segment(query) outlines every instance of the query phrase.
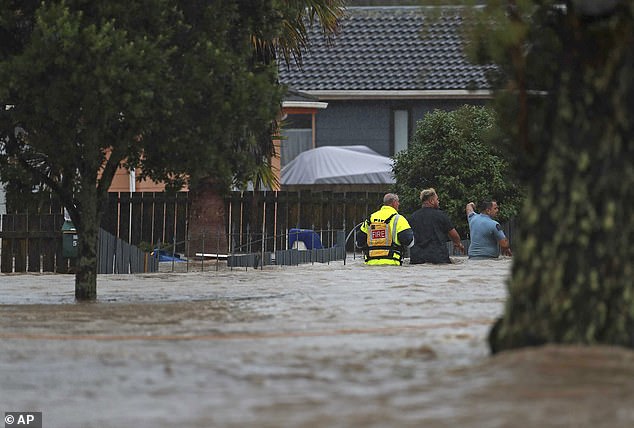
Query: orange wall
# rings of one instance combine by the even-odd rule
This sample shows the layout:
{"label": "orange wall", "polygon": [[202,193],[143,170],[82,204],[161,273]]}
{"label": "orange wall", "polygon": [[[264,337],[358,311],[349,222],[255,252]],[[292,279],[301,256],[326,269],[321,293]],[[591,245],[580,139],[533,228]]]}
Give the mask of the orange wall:
{"label": "orange wall", "polygon": [[[120,167],[116,172],[110,187],[109,192],[130,192],[130,176],[127,169]],[[165,190],[165,185],[162,183],[156,183],[148,180],[144,181],[136,180],[135,189],[136,192],[161,192]]]}
{"label": "orange wall", "polygon": [[[116,171],[108,191],[111,192],[130,192],[130,172],[125,168],[121,166]],[[142,181],[137,179],[135,182],[135,192],[162,192],[166,189],[164,183],[158,183],[148,180],[144,180]],[[136,168],[136,175],[138,178],[140,169]],[[105,156],[109,157],[111,153],[107,152]],[[186,187],[182,191],[189,191]],[[99,177],[101,177],[101,173],[99,173]]]}
{"label": "orange wall", "polygon": [[[119,167],[114,176],[109,191],[112,192],[130,192],[130,178],[129,171],[123,167]],[[162,183],[157,183],[150,181],[141,181],[136,179],[135,192],[161,192],[165,190],[165,185]],[[271,161],[273,170],[279,181],[281,179],[280,174],[281,165],[280,162],[280,149],[282,141],[277,139],[273,141],[275,149],[275,155]],[[311,108],[293,108],[283,108],[282,114],[311,114],[313,125],[313,146],[315,137],[314,120],[317,109]],[[182,191],[189,191],[186,187]],[[279,187],[271,190],[280,190]],[[137,177],[139,171],[137,168]]]}

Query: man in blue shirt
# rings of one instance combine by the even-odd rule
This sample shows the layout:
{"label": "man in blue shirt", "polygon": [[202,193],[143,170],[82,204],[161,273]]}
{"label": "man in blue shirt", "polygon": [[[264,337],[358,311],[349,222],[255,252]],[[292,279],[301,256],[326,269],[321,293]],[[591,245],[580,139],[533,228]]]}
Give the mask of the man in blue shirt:
{"label": "man in blue shirt", "polygon": [[500,211],[496,201],[493,200],[480,203],[480,213],[475,213],[475,205],[472,201],[465,207],[469,225],[471,242],[469,248],[468,253],[469,259],[485,259],[498,258],[501,250],[502,254],[512,257],[512,254],[509,243],[499,223],[494,219]]}

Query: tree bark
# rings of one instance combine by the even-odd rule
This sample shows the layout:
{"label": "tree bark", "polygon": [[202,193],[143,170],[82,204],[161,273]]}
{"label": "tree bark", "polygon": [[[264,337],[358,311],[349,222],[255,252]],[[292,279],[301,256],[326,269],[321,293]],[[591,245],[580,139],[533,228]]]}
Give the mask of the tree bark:
{"label": "tree bark", "polygon": [[75,297],[77,301],[95,300],[97,297],[97,256],[98,234],[98,224],[96,225],[87,225],[82,233],[79,233],[79,254],[78,268],[75,279]]}
{"label": "tree bark", "polygon": [[227,232],[225,229],[226,220],[225,205],[220,186],[212,180],[203,180],[194,187],[190,188],[190,194],[191,206],[189,216],[189,223],[188,230],[190,242],[188,249],[190,256],[203,252],[210,253],[224,254],[228,252]]}
{"label": "tree bark", "polygon": [[528,195],[520,217],[508,298],[503,317],[495,324],[488,337],[492,351],[549,343],[604,344],[634,347],[634,224],[633,220],[634,184],[634,79],[633,21],[631,12],[594,20],[582,18],[568,20],[561,40],[564,54],[559,71],[560,84],[549,95],[555,115],[533,126],[543,127],[542,140],[536,142],[544,152],[544,160],[528,184]]}
{"label": "tree bark", "polygon": [[97,297],[97,256],[98,238],[100,223],[100,209],[98,201],[98,191],[96,186],[85,185],[79,193],[79,201],[81,204],[81,208],[78,212],[79,218],[73,218],[78,234],[79,253],[78,266],[75,279],[75,294],[76,300],[95,300]]}
{"label": "tree bark", "polygon": [[[85,145],[82,155],[77,162],[81,165],[78,169],[81,182],[79,188],[75,190],[73,204],[78,208],[71,211],[71,217],[78,232],[79,244],[79,251],[78,268],[75,279],[75,296],[77,301],[86,301],[97,300],[97,278],[99,233],[103,208],[107,203],[107,192],[117,167],[120,163],[122,156],[116,150],[112,150],[107,162],[98,147],[100,136],[98,132],[86,132],[85,140],[93,143]],[[101,177],[97,178],[98,167],[102,167]]]}

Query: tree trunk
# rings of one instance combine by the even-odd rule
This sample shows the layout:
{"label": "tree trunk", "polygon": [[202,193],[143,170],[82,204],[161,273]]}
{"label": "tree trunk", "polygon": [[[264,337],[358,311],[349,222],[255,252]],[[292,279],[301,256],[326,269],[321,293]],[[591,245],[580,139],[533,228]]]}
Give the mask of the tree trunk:
{"label": "tree trunk", "polygon": [[79,234],[79,255],[78,268],[75,279],[75,295],[76,299],[81,301],[88,300],[95,300],[97,297],[97,256],[98,234],[99,224],[88,224],[84,223],[85,227]]}
{"label": "tree trunk", "polygon": [[97,190],[95,186],[88,186],[90,188],[79,191],[79,198],[81,205],[79,212],[80,219],[72,218],[77,229],[79,242],[79,251],[78,268],[75,279],[75,294],[76,300],[80,301],[95,300],[97,297],[97,254],[100,218]]}
{"label": "tree trunk", "polygon": [[611,25],[599,20],[576,20],[562,38],[564,55],[559,72],[560,83],[549,97],[555,107],[549,123],[533,124],[545,128],[542,134],[549,137],[536,142],[545,148],[544,161],[529,184],[528,195],[521,215],[507,302],[504,315],[491,330],[489,338],[492,351],[549,343],[604,344],[634,347],[634,163],[634,59],[632,14],[626,16],[605,18]]}
{"label": "tree trunk", "polygon": [[191,206],[189,216],[189,224],[188,229],[190,244],[187,248],[191,257],[197,253],[212,253],[223,254],[227,253],[228,249],[225,212],[225,202],[220,190],[220,186],[211,180],[203,180],[194,188],[190,188],[190,194]]}

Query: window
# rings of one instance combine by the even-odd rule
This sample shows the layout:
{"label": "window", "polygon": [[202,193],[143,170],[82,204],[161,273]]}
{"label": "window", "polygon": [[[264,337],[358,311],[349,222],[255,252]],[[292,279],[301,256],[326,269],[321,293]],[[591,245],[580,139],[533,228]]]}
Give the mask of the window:
{"label": "window", "polygon": [[286,165],[302,152],[313,148],[312,114],[289,114],[284,121],[284,126],[282,133],[284,139],[281,144],[281,168]]}
{"label": "window", "polygon": [[408,149],[409,131],[409,110],[393,110],[393,140],[394,154],[396,154],[403,150]]}

